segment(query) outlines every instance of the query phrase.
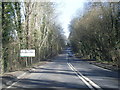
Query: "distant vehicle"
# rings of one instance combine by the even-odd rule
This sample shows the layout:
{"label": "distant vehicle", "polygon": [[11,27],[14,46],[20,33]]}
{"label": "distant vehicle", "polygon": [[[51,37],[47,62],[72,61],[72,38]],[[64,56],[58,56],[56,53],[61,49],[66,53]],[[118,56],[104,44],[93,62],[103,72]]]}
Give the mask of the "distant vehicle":
{"label": "distant vehicle", "polygon": [[73,57],[73,54],[69,52],[68,55],[68,57]]}
{"label": "distant vehicle", "polygon": [[71,48],[68,48],[68,50],[71,50]]}

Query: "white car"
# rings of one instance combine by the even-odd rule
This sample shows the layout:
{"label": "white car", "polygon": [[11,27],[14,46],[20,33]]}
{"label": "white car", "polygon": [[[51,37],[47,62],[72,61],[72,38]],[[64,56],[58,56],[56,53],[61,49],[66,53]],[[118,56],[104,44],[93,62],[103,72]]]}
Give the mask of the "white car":
{"label": "white car", "polygon": [[73,54],[72,53],[68,53],[68,57],[73,57]]}

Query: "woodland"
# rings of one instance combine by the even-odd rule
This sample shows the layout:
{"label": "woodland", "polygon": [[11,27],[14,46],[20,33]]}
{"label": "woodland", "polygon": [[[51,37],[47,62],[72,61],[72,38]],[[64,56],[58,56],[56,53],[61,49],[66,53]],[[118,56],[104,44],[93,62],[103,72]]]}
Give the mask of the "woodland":
{"label": "woodland", "polygon": [[71,23],[69,27],[71,32],[69,38],[70,41],[73,49],[77,56],[82,57],[88,59],[93,59],[102,62],[109,62],[113,63],[117,66],[120,67],[120,2],[108,2],[104,3],[98,2],[94,2],[96,3],[89,3],[85,8],[85,12],[81,17],[79,14],[79,17],[75,18],[71,21]]}
{"label": "woodland", "polygon": [[[22,69],[30,66],[41,61],[41,60],[45,60],[54,56],[58,54],[62,49],[64,45],[64,36],[62,32],[62,29],[58,22],[54,21],[57,16],[57,14],[55,14],[55,7],[54,9],[55,4],[51,2],[3,2],[1,6],[2,6],[2,61],[1,59],[2,67],[2,73],[7,72]],[[20,57],[20,50],[23,49],[33,49],[35,50],[35,54],[36,56],[31,58],[29,57]]]}
{"label": "woodland", "polygon": [[[34,64],[39,62],[43,60],[46,60],[57,55],[64,49],[66,40],[64,35],[63,33],[63,29],[56,19],[58,15],[60,15],[55,12],[55,5],[57,5],[53,2],[2,2],[0,8],[1,12],[0,14],[1,18],[0,22],[2,27],[0,33],[0,59],[1,63],[2,73],[7,72],[23,69],[23,68],[32,66]],[[70,34],[68,40],[71,47],[76,56],[83,57],[87,59],[94,59],[98,61],[105,61],[114,63],[115,65],[119,67],[120,65],[120,2],[106,2],[108,3],[95,2],[93,3],[91,2],[86,5],[85,10],[83,15],[81,15],[78,10],[79,15],[71,20],[69,27],[70,31]],[[20,50],[22,49],[35,49],[35,55],[37,56],[30,58],[24,57],[20,57]]]}

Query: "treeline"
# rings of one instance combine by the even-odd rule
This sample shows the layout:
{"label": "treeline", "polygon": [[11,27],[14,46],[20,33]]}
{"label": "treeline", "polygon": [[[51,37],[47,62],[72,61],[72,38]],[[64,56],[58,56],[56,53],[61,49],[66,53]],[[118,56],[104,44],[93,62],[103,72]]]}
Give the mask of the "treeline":
{"label": "treeline", "polygon": [[98,60],[111,62],[112,60],[116,65],[120,65],[120,3],[118,2],[112,2],[114,3],[108,2],[104,3],[100,3],[96,2],[98,3],[90,3],[87,7],[83,16],[82,16],[75,18],[72,20],[69,29],[70,27],[70,37],[69,37],[71,45],[72,45],[74,52],[76,52],[78,56],[83,57],[89,59],[94,59]]}
{"label": "treeline", "polygon": [[[1,68],[2,61],[1,63],[2,59],[2,27],[0,27],[0,73],[1,71],[2,66]],[[1,2],[0,3],[0,11],[2,11]],[[2,18],[2,12],[0,12],[0,18]],[[0,26],[2,22],[2,19],[0,19]]]}
{"label": "treeline", "polygon": [[[55,3],[49,2],[2,2],[2,47],[2,72],[14,71],[15,70],[21,69],[33,65],[31,64],[37,63],[41,61],[54,56],[58,54],[62,49],[64,45],[64,37],[62,33],[62,29],[61,27],[56,21],[57,14],[55,14],[55,7],[54,9]],[[35,49],[36,53],[35,52],[36,56],[31,58],[20,57],[20,50],[22,49]]]}

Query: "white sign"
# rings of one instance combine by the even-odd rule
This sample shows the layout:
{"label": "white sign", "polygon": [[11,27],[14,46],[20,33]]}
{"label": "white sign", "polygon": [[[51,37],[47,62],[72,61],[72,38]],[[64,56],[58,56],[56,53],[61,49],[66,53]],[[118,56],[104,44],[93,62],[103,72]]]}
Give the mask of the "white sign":
{"label": "white sign", "polygon": [[21,50],[20,51],[20,56],[23,57],[35,57],[35,50],[34,49],[28,50],[23,49]]}

